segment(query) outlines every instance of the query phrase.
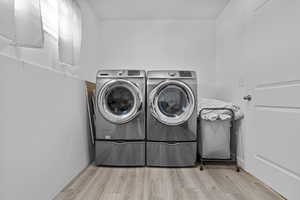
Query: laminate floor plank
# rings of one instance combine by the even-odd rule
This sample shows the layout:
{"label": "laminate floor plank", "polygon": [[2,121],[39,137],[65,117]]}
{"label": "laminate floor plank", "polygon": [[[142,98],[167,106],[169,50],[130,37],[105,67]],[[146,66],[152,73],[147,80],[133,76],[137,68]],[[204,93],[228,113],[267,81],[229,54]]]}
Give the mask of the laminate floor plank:
{"label": "laminate floor plank", "polygon": [[266,187],[257,179],[243,171],[238,173],[232,168],[226,166],[222,167],[207,166],[204,171],[200,171],[199,168],[121,168],[97,167],[92,165],[85,170],[60,193],[56,196],[55,200],[284,200],[280,196]]}

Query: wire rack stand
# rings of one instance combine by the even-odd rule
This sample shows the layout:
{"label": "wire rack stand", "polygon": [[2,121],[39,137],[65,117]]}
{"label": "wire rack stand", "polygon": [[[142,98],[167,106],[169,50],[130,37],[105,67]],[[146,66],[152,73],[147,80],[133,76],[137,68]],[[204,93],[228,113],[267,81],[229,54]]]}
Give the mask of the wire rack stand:
{"label": "wire rack stand", "polygon": [[[234,133],[235,127],[235,114],[233,110],[228,108],[204,108],[200,110],[198,118],[198,125],[199,125],[198,129],[198,133],[199,141],[197,142],[201,142],[201,147],[202,145],[202,136],[201,132],[202,124],[202,120],[203,120],[201,116],[202,116],[203,111],[212,110],[226,110],[230,111],[232,115],[231,119],[230,136],[230,159],[216,159],[202,158],[202,156],[200,156],[200,170],[203,171],[205,163],[210,163],[208,162],[214,163],[218,163],[218,162],[222,163],[233,164],[236,166],[236,171],[239,172],[240,172],[240,167],[238,166],[237,159],[237,142],[234,141],[235,137]],[[200,152],[200,149],[198,149],[198,152]]]}

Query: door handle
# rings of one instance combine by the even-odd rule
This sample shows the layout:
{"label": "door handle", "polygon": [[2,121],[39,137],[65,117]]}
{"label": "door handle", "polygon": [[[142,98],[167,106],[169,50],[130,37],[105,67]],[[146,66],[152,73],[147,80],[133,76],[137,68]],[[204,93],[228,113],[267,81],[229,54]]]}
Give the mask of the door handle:
{"label": "door handle", "polygon": [[244,96],[243,99],[247,101],[251,101],[252,100],[252,96],[250,95],[246,95],[248,96]]}

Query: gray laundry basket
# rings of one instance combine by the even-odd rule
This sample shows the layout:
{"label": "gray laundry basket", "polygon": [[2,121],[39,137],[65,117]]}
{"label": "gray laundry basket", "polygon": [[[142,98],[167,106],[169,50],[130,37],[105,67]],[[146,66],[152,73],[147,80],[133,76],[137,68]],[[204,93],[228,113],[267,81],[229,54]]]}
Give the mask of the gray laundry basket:
{"label": "gray laundry basket", "polygon": [[[233,134],[235,118],[234,112],[232,109],[224,108],[203,108],[200,112],[198,118],[198,154],[200,159],[201,165],[200,170],[204,169],[203,165],[207,162],[225,162],[234,163],[236,166],[236,171],[239,173],[240,169],[237,163],[237,143],[233,141]],[[232,113],[232,117],[228,120],[221,120],[211,121],[202,119],[202,112],[205,110],[228,110]]]}
{"label": "gray laundry basket", "polygon": [[201,142],[198,143],[199,147],[199,149],[202,158],[211,159],[230,159],[231,157],[230,146],[230,141],[231,135],[230,137],[231,120],[220,120],[212,121],[201,119],[201,131],[200,129],[201,135]]}

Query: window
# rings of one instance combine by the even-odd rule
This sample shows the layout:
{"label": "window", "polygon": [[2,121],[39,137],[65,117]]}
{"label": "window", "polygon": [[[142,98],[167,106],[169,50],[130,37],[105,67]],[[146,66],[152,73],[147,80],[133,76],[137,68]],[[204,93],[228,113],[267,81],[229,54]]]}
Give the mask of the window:
{"label": "window", "polygon": [[57,39],[58,37],[58,4],[57,0],[41,0],[41,11],[43,23],[43,27],[44,31],[48,33]]}

